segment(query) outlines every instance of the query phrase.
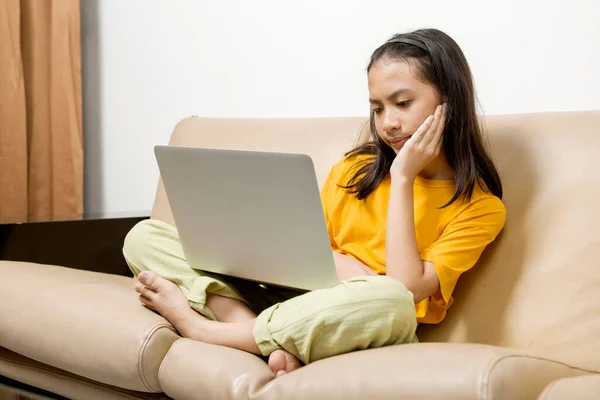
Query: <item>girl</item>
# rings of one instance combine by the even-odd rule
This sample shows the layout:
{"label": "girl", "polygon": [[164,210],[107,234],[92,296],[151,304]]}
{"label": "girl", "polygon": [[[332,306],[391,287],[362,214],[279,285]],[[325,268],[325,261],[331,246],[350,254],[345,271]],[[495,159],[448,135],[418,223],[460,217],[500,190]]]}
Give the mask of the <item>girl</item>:
{"label": "girl", "polygon": [[418,341],[415,335],[417,323],[440,323],[452,303],[452,293],[460,275],[474,265],[487,245],[494,240],[505,224],[505,209],[501,201],[502,187],[498,174],[482,143],[482,134],[476,118],[474,92],[470,69],[460,48],[449,36],[439,30],[427,29],[395,36],[375,50],[367,67],[372,140],[351,151],[333,167],[322,189],[322,200],[340,285],[330,289],[314,291],[291,298],[289,294],[268,292],[260,286],[231,279],[225,280],[191,268],[186,263],[175,228],[157,220],[144,221],[133,228],[125,240],[124,256],[139,281],[135,289],[144,305],[165,317],[183,337],[239,349],[269,358],[268,362],[277,377],[316,360],[356,350]]}

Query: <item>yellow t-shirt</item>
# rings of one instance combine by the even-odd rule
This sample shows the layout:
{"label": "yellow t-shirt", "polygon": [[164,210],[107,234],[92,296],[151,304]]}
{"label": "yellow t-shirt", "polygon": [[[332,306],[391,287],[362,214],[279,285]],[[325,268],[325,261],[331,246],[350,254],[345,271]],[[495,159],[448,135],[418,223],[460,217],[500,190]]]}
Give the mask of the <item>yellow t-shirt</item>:
{"label": "yellow t-shirt", "polygon": [[[414,206],[416,238],[421,259],[433,263],[440,282],[440,290],[416,305],[417,321],[424,323],[439,323],[445,318],[447,310],[453,302],[452,293],[460,275],[474,265],[487,245],[494,240],[504,226],[506,214],[505,208],[500,198],[484,192],[476,183],[471,201],[467,203],[460,197],[448,207],[438,208],[450,200],[455,191],[455,181],[429,180],[417,177],[414,183]],[[346,186],[354,171],[347,172],[356,161],[366,156],[349,160],[343,159],[333,167],[321,191],[321,196],[332,249],[340,253],[353,256],[381,275],[386,274],[385,245],[387,211],[391,180],[389,174],[365,200],[359,200],[337,184]]]}

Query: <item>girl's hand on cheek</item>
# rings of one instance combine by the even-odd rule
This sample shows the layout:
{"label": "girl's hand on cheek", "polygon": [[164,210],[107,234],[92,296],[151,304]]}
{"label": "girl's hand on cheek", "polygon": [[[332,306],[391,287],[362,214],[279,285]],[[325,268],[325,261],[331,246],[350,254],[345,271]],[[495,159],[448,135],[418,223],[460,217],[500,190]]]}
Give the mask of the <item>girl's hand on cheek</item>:
{"label": "girl's hand on cheek", "polygon": [[410,138],[406,142],[398,153],[393,162],[390,171],[392,178],[404,178],[412,182],[422,169],[440,154],[442,143],[442,134],[444,130],[446,115],[446,103],[436,108],[433,116],[430,115]]}

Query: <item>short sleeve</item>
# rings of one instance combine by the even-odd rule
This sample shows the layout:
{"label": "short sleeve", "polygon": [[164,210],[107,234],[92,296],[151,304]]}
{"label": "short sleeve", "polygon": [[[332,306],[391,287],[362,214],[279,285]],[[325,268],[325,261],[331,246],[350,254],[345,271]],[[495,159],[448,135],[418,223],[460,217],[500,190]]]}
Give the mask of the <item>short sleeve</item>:
{"label": "short sleeve", "polygon": [[504,227],[506,216],[506,210],[501,200],[493,196],[486,196],[473,202],[449,223],[443,231],[438,240],[421,252],[421,259],[430,262],[434,265],[440,284],[440,293],[446,306],[451,304],[451,296],[460,275],[474,266],[478,260],[486,246],[493,241]]}

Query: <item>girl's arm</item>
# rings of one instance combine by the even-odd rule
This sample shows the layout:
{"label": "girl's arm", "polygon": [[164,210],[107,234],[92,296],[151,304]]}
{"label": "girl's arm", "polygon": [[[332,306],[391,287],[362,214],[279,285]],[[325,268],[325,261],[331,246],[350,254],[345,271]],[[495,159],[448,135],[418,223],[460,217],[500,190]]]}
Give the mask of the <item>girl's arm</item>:
{"label": "girl's arm", "polygon": [[437,291],[439,286],[439,282],[437,274],[432,263],[421,260],[417,246],[414,222],[413,187],[413,180],[402,178],[392,178],[391,189],[390,193],[386,226],[386,275],[401,281],[413,294],[415,303],[419,302]]}
{"label": "girl's arm", "polygon": [[413,186],[415,178],[421,170],[440,154],[442,143],[442,135],[445,123],[445,104],[437,107],[433,116],[429,116],[398,153],[390,169],[391,185],[386,226],[386,275],[396,279],[403,283],[413,294],[416,304],[437,291],[439,287],[439,279],[432,263],[421,260],[416,240],[414,221]]}

